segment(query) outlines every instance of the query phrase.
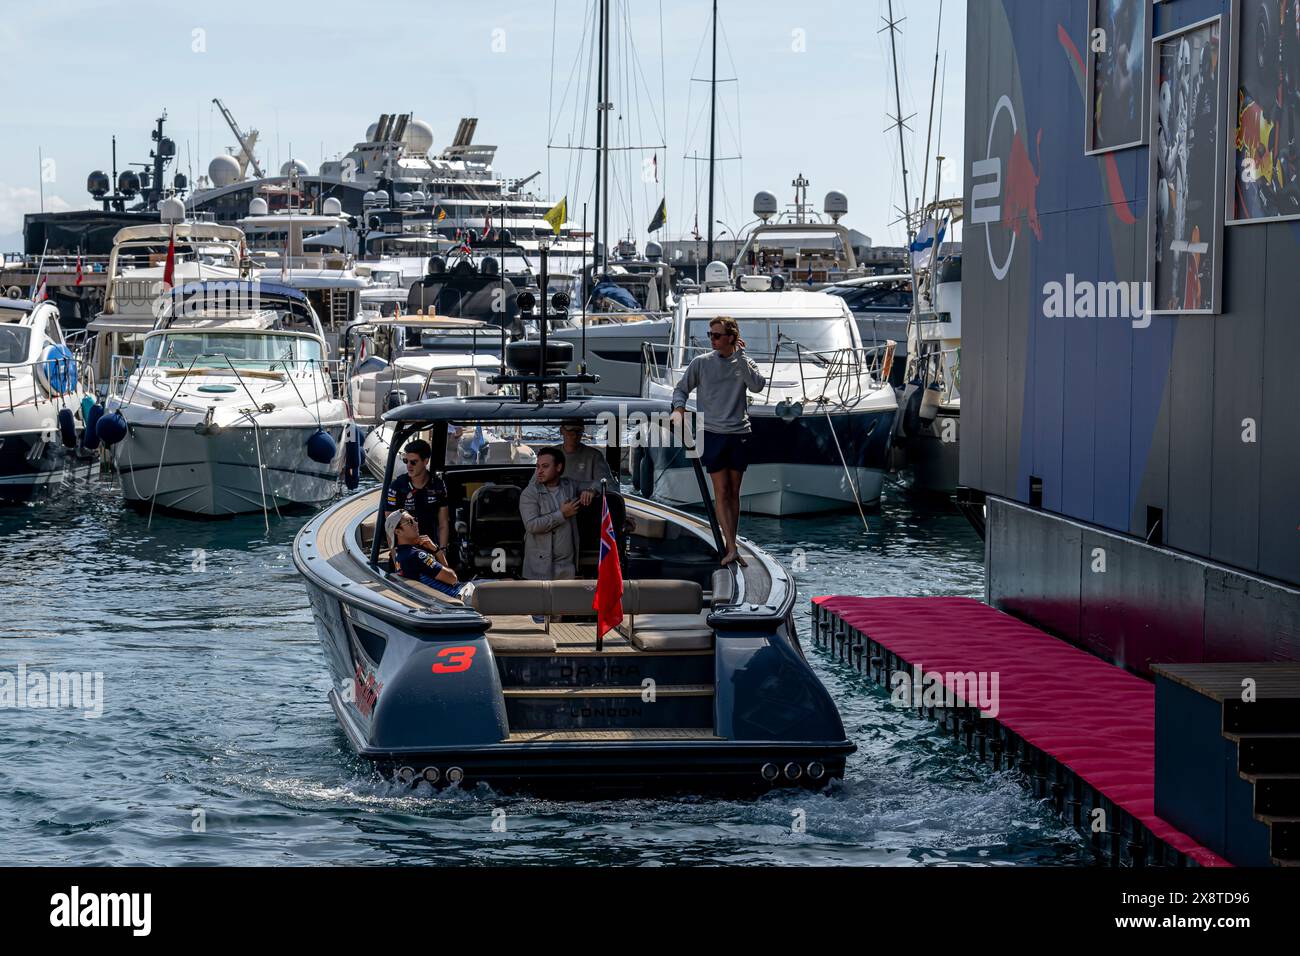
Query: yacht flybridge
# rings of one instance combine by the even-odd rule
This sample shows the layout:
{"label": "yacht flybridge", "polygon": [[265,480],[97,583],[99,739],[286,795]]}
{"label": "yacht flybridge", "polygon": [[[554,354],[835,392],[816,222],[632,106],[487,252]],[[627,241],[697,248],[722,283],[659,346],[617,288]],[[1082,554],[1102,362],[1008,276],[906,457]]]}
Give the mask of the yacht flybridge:
{"label": "yacht flybridge", "polygon": [[849,230],[838,222],[848,211],[847,196],[837,191],[828,192],[824,201],[824,215],[831,220],[827,223],[813,210],[807,200],[809,181],[800,174],[792,183],[795,188],[795,201],[786,213],[779,213],[777,196],[764,190],[756,194],[753,206],[754,216],[762,222],[750,231],[734,262],[731,270],[734,277],[749,275],[780,276],[789,283],[812,291],[866,275],[866,269],[858,263]]}
{"label": "yacht flybridge", "polygon": [[[406,405],[384,415],[394,430],[382,489],[366,490],[332,506],[305,526],[294,543],[294,561],[306,584],[331,676],[330,704],[352,748],[400,781],[575,790],[713,789],[758,792],[776,786],[820,787],[841,774],[852,750],[832,700],[804,659],[793,625],[795,583],[779,564],[749,540],[739,542],[748,566],[719,568],[721,538],[711,510],[702,518],[610,488],[607,497],[623,579],[621,625],[598,638],[593,607],[600,552],[601,499],[578,511],[578,580],[522,580],[524,531],[519,511],[520,492],[534,475],[532,465],[449,465],[444,473],[456,530],[450,558],[462,580],[476,579],[467,597],[455,598],[393,573],[384,534],[385,492],[393,478],[397,449],[417,434],[431,442],[435,461],[443,461],[450,427],[555,426],[578,418],[593,427],[628,414],[667,415],[667,404],[632,398],[567,397],[573,377],[515,373],[504,376],[528,397],[441,397]],[[609,427],[608,460],[617,471],[619,428]],[[568,349],[555,354],[559,368]]]}
{"label": "yacht flybridge", "polygon": [[[305,295],[297,289],[256,282],[196,282],[172,291],[155,328],[144,338],[142,353],[118,392],[110,397],[104,417],[114,438],[113,459],[128,503],[204,515],[264,512],[295,504],[317,505],[331,498],[338,488],[343,432],[348,420],[345,402],[335,396],[321,326]],[[103,422],[97,433],[107,435]]]}

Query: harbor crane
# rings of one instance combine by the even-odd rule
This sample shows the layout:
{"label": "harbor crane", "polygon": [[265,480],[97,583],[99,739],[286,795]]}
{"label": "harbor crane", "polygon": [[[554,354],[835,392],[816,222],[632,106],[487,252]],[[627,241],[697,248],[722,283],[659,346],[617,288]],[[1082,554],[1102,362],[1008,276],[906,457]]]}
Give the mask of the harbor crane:
{"label": "harbor crane", "polygon": [[259,134],[257,130],[251,129],[247,135],[242,132],[233,116],[218,97],[211,101],[217,106],[240,146],[241,154],[235,158],[240,162],[240,179],[244,177],[247,167],[251,162],[255,175],[259,178],[264,178],[264,174],[254,155],[254,148]]}

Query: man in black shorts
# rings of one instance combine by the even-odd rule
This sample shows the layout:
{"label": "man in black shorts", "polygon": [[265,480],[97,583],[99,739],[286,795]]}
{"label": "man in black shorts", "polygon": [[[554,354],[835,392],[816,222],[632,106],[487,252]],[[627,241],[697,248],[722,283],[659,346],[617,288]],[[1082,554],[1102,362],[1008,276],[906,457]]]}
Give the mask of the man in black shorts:
{"label": "man in black shorts", "polygon": [[387,510],[404,510],[416,518],[420,535],[420,544],[434,555],[445,567],[448,563],[445,550],[450,541],[450,528],[448,496],[444,481],[429,468],[432,451],[430,444],[421,438],[406,444],[402,458],[406,468],[406,474],[395,477],[388,490]]}
{"label": "man in black shorts", "polygon": [[725,550],[721,562],[724,566],[734,561],[746,564],[739,556],[737,544],[741,482],[750,458],[751,428],[747,413],[746,391],[759,392],[766,387],[766,379],[753,361],[744,354],[744,343],[734,318],[718,316],[709,323],[709,336],[713,351],[695,358],[687,368],[673,395],[673,417],[683,418],[690,393],[697,390],[696,406],[703,428],[699,437],[701,463],[710,474]]}

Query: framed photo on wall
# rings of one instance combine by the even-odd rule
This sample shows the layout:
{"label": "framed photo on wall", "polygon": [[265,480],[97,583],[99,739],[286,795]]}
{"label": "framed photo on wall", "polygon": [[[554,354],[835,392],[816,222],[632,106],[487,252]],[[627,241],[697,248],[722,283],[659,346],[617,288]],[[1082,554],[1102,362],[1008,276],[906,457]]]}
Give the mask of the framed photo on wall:
{"label": "framed photo on wall", "polygon": [[1231,129],[1226,108],[1227,70],[1223,60],[1223,17],[1217,16],[1154,38],[1151,48],[1151,100],[1148,223],[1148,275],[1151,314],[1218,314],[1221,310],[1222,259],[1221,252],[1224,223],[1223,186],[1227,144]]}
{"label": "framed photo on wall", "polygon": [[1150,5],[1147,0],[1088,0],[1088,33],[1086,47],[1086,79],[1085,154],[1092,155],[1141,145],[1146,142],[1147,127],[1144,107],[1146,100],[1146,71]]}
{"label": "framed photo on wall", "polygon": [[1226,218],[1229,225],[1300,218],[1300,22],[1300,10],[1294,0],[1234,0],[1232,7],[1233,36],[1228,46],[1229,104],[1234,133],[1227,145]]}

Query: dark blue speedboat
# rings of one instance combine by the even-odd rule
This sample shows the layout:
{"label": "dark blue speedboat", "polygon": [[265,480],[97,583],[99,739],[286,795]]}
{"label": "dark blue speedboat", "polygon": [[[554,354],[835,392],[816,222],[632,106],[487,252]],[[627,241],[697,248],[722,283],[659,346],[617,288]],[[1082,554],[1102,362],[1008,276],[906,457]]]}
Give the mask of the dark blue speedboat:
{"label": "dark blue speedboat", "polygon": [[[608,493],[624,579],[622,626],[597,640],[593,607],[599,549],[600,501],[579,511],[579,581],[521,581],[524,530],[519,514],[519,492],[533,476],[532,465],[449,465],[444,472],[455,529],[452,558],[462,579],[477,578],[467,603],[393,574],[375,528],[384,526],[384,494],[372,489],[343,500],[307,523],[294,542],[295,563],[305,580],[333,682],[329,700],[353,749],[400,780],[643,792],[649,789],[759,791],[776,786],[822,787],[841,774],[852,750],[834,704],[804,659],[793,624],[795,584],[778,562],[742,538],[743,568],[718,566],[720,537],[711,507],[702,518],[638,497]],[[588,432],[634,413],[667,415],[666,404],[642,399],[564,398],[555,401],[493,397],[436,398],[396,408],[383,417],[395,426],[384,483],[391,483],[397,452],[415,435],[431,441],[434,461],[443,461],[449,426],[494,428],[550,426],[575,418],[588,422]],[[617,474],[621,428],[607,427],[606,456]]]}

